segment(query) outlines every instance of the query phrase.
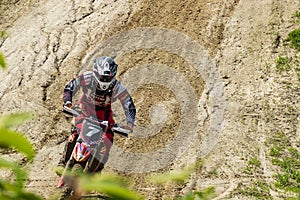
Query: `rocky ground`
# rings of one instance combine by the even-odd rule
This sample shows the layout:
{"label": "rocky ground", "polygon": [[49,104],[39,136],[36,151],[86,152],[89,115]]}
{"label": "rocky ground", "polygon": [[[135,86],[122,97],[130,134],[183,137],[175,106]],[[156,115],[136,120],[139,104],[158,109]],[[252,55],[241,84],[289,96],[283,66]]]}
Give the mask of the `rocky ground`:
{"label": "rocky ground", "polygon": [[[7,35],[0,40],[0,49],[6,57],[8,70],[0,72],[1,81],[0,90],[0,113],[24,111],[35,112],[36,118],[19,128],[32,142],[37,152],[34,162],[27,164],[29,171],[28,189],[37,192],[47,199],[57,192],[56,185],[58,179],[53,170],[62,152],[63,146],[71,126],[69,121],[61,113],[63,86],[78,73],[91,68],[91,61],[95,56],[104,54],[114,56],[119,65],[118,77],[128,88],[134,99],[137,109],[137,117],[136,128],[128,141],[116,136],[115,146],[105,171],[115,171],[132,181],[132,188],[144,195],[145,199],[168,199],[192,190],[200,190],[214,185],[216,191],[216,199],[282,199],[296,195],[276,186],[277,175],[282,169],[272,161],[274,157],[272,153],[279,141],[287,141],[283,145],[299,151],[300,127],[299,118],[299,53],[286,44],[286,39],[289,32],[299,27],[299,20],[294,16],[299,9],[299,0],[223,0],[184,0],[140,1],[110,0],[96,1],[20,0],[18,1],[1,1],[1,29],[6,31]],[[192,174],[186,184],[180,186],[169,184],[161,186],[146,182],[144,178],[153,173],[176,169],[193,164],[197,160],[202,160],[202,166]],[[17,160],[22,160],[20,155],[7,151],[3,156]],[[117,120],[122,121],[122,113],[116,105]],[[3,177],[11,176],[8,172],[2,172]]]}

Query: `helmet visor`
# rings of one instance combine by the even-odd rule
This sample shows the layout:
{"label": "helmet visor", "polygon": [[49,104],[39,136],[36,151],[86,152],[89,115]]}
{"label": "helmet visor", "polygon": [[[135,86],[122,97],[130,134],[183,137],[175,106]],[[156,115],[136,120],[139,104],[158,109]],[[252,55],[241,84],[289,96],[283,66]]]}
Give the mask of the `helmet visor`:
{"label": "helmet visor", "polygon": [[114,77],[112,76],[108,76],[100,75],[99,78],[100,81],[103,82],[111,82]]}
{"label": "helmet visor", "polygon": [[98,81],[102,82],[107,83],[111,82],[113,80],[114,76],[101,75],[97,72],[94,71],[94,73],[96,77],[98,80]]}

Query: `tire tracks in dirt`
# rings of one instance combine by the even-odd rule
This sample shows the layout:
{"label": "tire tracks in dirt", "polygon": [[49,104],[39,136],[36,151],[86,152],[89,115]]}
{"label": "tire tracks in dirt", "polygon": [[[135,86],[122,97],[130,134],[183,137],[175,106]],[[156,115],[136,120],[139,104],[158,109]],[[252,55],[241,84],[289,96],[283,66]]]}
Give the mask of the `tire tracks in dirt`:
{"label": "tire tracks in dirt", "polygon": [[[18,49],[18,56],[24,56],[20,60],[11,58],[15,52],[11,51],[7,56],[14,65],[30,66],[16,72],[12,70],[13,75],[9,81],[3,81],[2,86],[6,84],[10,86],[1,88],[0,100],[9,103],[3,111],[19,109],[16,105],[26,106],[34,108],[38,107],[40,120],[23,129],[30,137],[39,151],[30,176],[27,188],[38,192],[47,197],[55,191],[56,179],[52,175],[48,165],[56,165],[58,149],[62,149],[62,144],[55,145],[68,134],[68,123],[59,113],[61,93],[65,83],[80,70],[82,58],[104,40],[121,32],[141,27],[156,27],[174,30],[185,34],[206,48],[210,55],[215,58],[218,66],[222,71],[223,79],[226,83],[227,100],[235,107],[237,101],[244,107],[237,111],[227,109],[228,121],[227,128],[221,142],[206,162],[210,162],[213,167],[207,166],[192,175],[186,185],[161,187],[147,184],[145,180],[148,174],[126,174],[133,182],[133,188],[139,191],[149,199],[162,199],[162,197],[180,195],[183,191],[194,190],[213,185],[219,186],[220,198],[226,198],[241,183],[249,183],[258,176],[243,176],[238,171],[246,161],[237,160],[240,155],[254,153],[253,146],[259,144],[259,157],[262,164],[262,174],[259,178],[270,183],[272,178],[268,176],[270,168],[266,154],[267,150],[263,145],[267,138],[257,137],[260,131],[264,133],[277,122],[281,128],[287,126],[284,121],[293,121],[288,125],[292,127],[289,133],[290,137],[297,124],[293,120],[295,116],[282,114],[276,118],[274,124],[262,120],[269,114],[259,109],[263,103],[261,99],[266,98],[276,98],[276,94],[270,96],[265,90],[258,99],[243,96],[243,92],[253,89],[249,85],[259,88],[259,83],[254,79],[261,75],[266,77],[266,81],[273,72],[271,68],[264,68],[263,62],[271,63],[275,56],[269,54],[270,49],[275,53],[281,51],[283,40],[287,31],[295,27],[288,25],[282,26],[281,23],[286,23],[293,5],[293,1],[282,1],[278,0],[250,2],[246,0],[203,0],[199,1],[187,0],[169,0],[155,1],[147,0],[141,1],[133,0],[125,7],[121,0],[113,1],[106,1],[102,4],[96,1],[83,1],[73,0],[70,5],[61,2],[21,0],[16,2],[16,10],[0,21],[2,27],[22,26],[17,23],[22,15],[29,15],[30,11],[36,13],[27,19],[35,20],[36,24],[29,26],[36,32],[30,33],[31,39],[23,37],[24,45],[21,52],[12,41],[12,48]],[[174,123],[180,119],[178,105],[174,94],[170,90],[162,89],[156,85],[148,85],[140,88],[134,95],[139,109],[137,120],[139,124],[147,124],[151,120],[149,114],[151,106],[166,100],[171,111],[175,113],[164,128],[163,132],[155,137],[151,138],[151,142],[143,141],[137,139],[132,141],[131,145],[125,146],[129,151],[144,152],[158,148],[167,143],[174,135],[160,139],[166,133],[176,131],[178,124]],[[202,94],[205,83],[200,74],[193,70],[184,59],[166,52],[151,49],[132,52],[118,58],[121,74],[138,64],[153,63],[160,63],[170,66],[187,78],[195,89],[198,99]],[[257,127],[240,125],[239,113],[245,119],[250,121],[256,117],[253,113],[259,113],[261,122]],[[57,16],[50,16],[51,12],[56,13],[52,8],[61,9],[53,4],[64,6],[64,10],[71,10],[65,14],[62,10]],[[161,171],[167,171],[186,164],[184,160],[169,166]],[[295,96],[286,94],[285,105],[292,101]],[[209,108],[205,108],[207,118],[203,121],[205,127],[209,121]],[[150,94],[155,97],[144,103],[146,94]],[[263,17],[259,15],[261,10],[272,15]],[[270,25],[266,29],[264,20],[270,20]],[[213,170],[219,171],[218,178],[213,176]],[[5,39],[1,44],[1,48],[7,48]],[[286,111],[282,108],[277,110],[279,114]],[[21,91],[23,95],[17,96],[12,95]],[[1,22],[13,16],[10,22]],[[39,178],[51,174],[49,179]],[[32,90],[33,85],[37,92],[33,95]],[[295,94],[295,87],[288,92]],[[47,7],[43,7],[41,3],[49,3]],[[46,78],[40,75],[50,72]],[[30,20],[26,21],[21,25],[26,25]],[[39,29],[34,29],[36,25],[40,25]],[[236,144],[238,152],[233,149]],[[42,7],[41,12],[35,10]],[[268,7],[261,9],[260,5]],[[26,44],[27,39],[31,42]],[[232,145],[233,140],[237,143]]]}

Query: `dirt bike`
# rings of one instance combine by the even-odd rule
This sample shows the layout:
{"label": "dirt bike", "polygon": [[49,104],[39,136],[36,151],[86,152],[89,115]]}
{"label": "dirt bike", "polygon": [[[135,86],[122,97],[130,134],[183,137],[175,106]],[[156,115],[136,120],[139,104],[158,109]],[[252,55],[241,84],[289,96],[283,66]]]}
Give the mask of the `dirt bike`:
{"label": "dirt bike", "polygon": [[80,117],[81,120],[83,120],[82,124],[82,128],[79,134],[74,148],[69,160],[68,161],[58,183],[58,188],[64,188],[62,195],[60,199],[67,199],[72,196],[80,196],[76,192],[76,182],[73,178],[82,173],[95,173],[100,165],[101,156],[100,152],[104,146],[102,139],[103,134],[104,134],[109,126],[112,126],[111,130],[115,133],[127,137],[130,132],[130,130],[123,128],[116,124],[108,124],[108,121],[104,121],[92,118],[93,117],[84,117],[81,111],[66,106],[63,108],[63,112],[70,116]]}

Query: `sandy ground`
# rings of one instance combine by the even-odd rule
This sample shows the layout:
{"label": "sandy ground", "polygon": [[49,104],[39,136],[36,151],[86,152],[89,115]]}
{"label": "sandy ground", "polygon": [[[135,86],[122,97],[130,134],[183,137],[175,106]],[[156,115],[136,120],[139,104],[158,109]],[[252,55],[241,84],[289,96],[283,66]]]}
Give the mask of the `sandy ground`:
{"label": "sandy ground", "polygon": [[[29,178],[27,188],[42,195],[47,199],[57,191],[56,186],[58,179],[53,170],[61,154],[65,139],[68,135],[71,125],[60,112],[62,104],[62,93],[64,85],[80,71],[91,69],[91,60],[96,56],[106,54],[114,57],[119,65],[118,77],[131,92],[137,108],[137,120],[135,130],[128,141],[116,136],[115,145],[105,171],[114,171],[129,178],[132,182],[132,188],[143,194],[146,199],[163,199],[182,194],[189,190],[197,190],[211,186],[216,186],[217,199],[250,199],[237,191],[238,186],[260,180],[270,185],[274,183],[273,175],[276,171],[268,156],[269,148],[264,144],[273,133],[280,130],[288,136],[297,149],[300,136],[299,117],[299,82],[293,70],[282,75],[276,71],[274,62],[277,57],[284,54],[293,55],[297,54],[282,44],[288,32],[298,27],[293,16],[299,7],[299,0],[251,0],[204,0],[198,1],[188,0],[136,1],[114,0],[92,1],[67,1],[49,0],[37,1],[22,0],[14,2],[2,3],[1,8],[11,5],[9,9],[2,13],[1,26],[10,36],[0,39],[0,49],[6,56],[8,69],[0,74],[0,113],[16,112],[21,110],[36,112],[36,118],[19,128],[32,142],[37,152],[34,162],[29,164]],[[144,178],[155,172],[162,172],[187,166],[200,159],[204,162],[202,168],[194,172],[186,184],[179,187],[171,185],[159,186],[147,183]],[[242,173],[251,157],[259,157],[261,170],[254,176]],[[282,199],[285,195],[273,189],[270,195],[276,199]],[[116,109],[117,120],[122,122],[123,116],[118,103]],[[7,152],[5,156],[17,160],[21,159],[19,155]],[[294,115],[287,114],[286,110],[289,106],[298,112]],[[2,176],[9,176],[9,172],[2,172]]]}

